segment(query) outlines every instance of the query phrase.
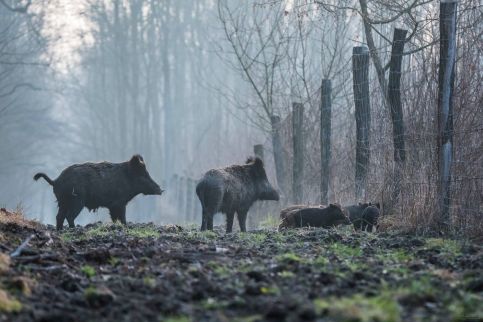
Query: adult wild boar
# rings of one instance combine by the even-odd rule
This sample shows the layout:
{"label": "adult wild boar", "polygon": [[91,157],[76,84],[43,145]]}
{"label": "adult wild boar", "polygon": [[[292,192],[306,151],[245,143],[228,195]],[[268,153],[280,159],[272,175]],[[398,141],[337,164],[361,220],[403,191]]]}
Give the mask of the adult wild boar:
{"label": "adult wild boar", "polygon": [[196,187],[196,192],[202,206],[202,219],[201,230],[213,230],[213,218],[216,213],[220,212],[226,214],[226,232],[230,233],[232,229],[235,212],[237,213],[239,225],[242,232],[246,232],[246,224],[247,212],[254,202],[258,200],[279,200],[279,194],[268,181],[263,162],[260,158],[255,158],[249,157],[245,165],[234,165],[219,169],[211,169],[201,178]]}
{"label": "adult wild boar", "polygon": [[134,155],[129,161],[118,163],[107,162],[75,164],[63,170],[57,179],[51,180],[45,173],[38,173],[34,176],[34,180],[44,178],[53,188],[58,204],[59,209],[56,218],[56,227],[60,231],[66,218],[70,228],[75,227],[74,220],[85,206],[90,210],[95,210],[100,207],[108,208],[112,220],[126,224],[126,204],[138,194],[151,195],[161,195],[163,191],[155,181],[150,177],[143,159],[140,155]]}
{"label": "adult wild boar", "polygon": [[279,229],[289,228],[310,227],[319,227],[328,228],[343,224],[351,224],[347,211],[338,204],[331,204],[326,208],[314,207],[304,208],[290,212],[286,218],[285,217],[279,226]]}

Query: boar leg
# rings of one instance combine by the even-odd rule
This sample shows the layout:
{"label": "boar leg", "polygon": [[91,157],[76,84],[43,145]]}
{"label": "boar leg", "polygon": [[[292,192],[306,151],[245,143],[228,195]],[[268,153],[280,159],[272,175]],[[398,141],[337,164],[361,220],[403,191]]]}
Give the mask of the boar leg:
{"label": "boar leg", "polygon": [[246,232],[246,225],[247,211],[243,210],[239,210],[238,212],[237,210],[237,215],[240,228],[241,233],[242,232]]}
{"label": "boar leg", "polygon": [[207,219],[208,215],[206,210],[204,209],[203,208],[202,218],[202,222],[200,230],[203,231],[205,231],[207,228]]}
{"label": "boar leg", "polygon": [[213,226],[214,214],[209,214],[207,217],[207,229],[209,230],[213,230]]}
{"label": "boar leg", "polygon": [[82,210],[84,206],[82,200],[78,199],[74,199],[69,206],[70,206],[68,211],[66,215],[66,219],[67,219],[69,226],[69,228],[75,228],[74,220],[79,214]]}
{"label": "boar leg", "polygon": [[231,233],[232,231],[234,219],[234,212],[230,212],[226,214],[226,233]]}
{"label": "boar leg", "polygon": [[57,214],[56,217],[56,229],[58,230],[62,230],[64,221],[65,219],[65,210],[63,206],[59,205],[59,209]]}
{"label": "boar leg", "polygon": [[124,207],[111,207],[113,208],[109,208],[110,215],[113,222],[119,221],[123,224],[126,225],[126,215],[125,217],[126,208]]}

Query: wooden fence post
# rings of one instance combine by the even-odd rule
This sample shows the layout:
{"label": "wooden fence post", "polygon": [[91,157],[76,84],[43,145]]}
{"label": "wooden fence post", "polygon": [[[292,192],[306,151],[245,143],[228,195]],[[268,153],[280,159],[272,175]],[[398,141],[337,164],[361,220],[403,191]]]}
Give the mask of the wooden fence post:
{"label": "wooden fence post", "polygon": [[281,121],[279,116],[274,115],[271,117],[272,135],[272,141],[274,157],[274,161],[275,165],[277,182],[279,188],[283,193],[287,193],[286,178],[284,159],[282,143],[280,131],[281,127]]}
{"label": "wooden fence post", "polygon": [[293,111],[292,115],[293,133],[293,176],[292,187],[293,203],[301,203],[303,200],[303,182],[304,150],[303,127],[303,117],[304,109],[303,104],[299,103],[292,103]]}
{"label": "wooden fence post", "polygon": [[451,170],[453,146],[453,99],[455,72],[456,50],[456,28],[457,6],[457,0],[441,0],[440,7],[440,52],[439,75],[438,98],[438,142],[437,146],[438,152],[439,187],[438,191],[439,199],[439,214],[438,223],[439,227],[442,231],[447,232],[450,226],[450,192]]}
{"label": "wooden fence post", "polygon": [[321,204],[328,205],[328,196],[330,177],[331,144],[331,90],[332,88],[330,79],[324,79],[322,82],[321,92],[320,119],[320,140],[321,162],[321,181],[320,192],[321,196],[320,200]]}
{"label": "wooden fence post", "polygon": [[363,46],[353,47],[353,54],[352,58],[353,68],[353,86],[355,107],[356,129],[356,160],[355,183],[355,189],[356,199],[360,200],[364,196],[367,179],[367,174],[369,169],[370,151],[370,126],[371,122],[370,111],[369,86],[368,74],[369,70],[369,52],[367,47]]}
{"label": "wooden fence post", "polygon": [[406,160],[405,149],[404,124],[401,97],[401,85],[402,63],[404,47],[406,39],[407,30],[395,28],[394,31],[389,72],[388,93],[387,93],[393,129],[394,163],[393,179],[394,184],[391,195],[390,209],[397,202],[401,189],[401,183],[405,161]]}

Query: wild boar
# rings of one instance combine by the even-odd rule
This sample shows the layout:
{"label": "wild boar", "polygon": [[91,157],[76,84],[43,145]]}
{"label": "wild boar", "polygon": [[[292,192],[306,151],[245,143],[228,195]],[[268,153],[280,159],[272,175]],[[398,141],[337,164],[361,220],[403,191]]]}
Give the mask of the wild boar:
{"label": "wild boar", "polygon": [[346,225],[351,224],[347,211],[338,204],[329,204],[329,206],[324,208],[313,207],[309,208],[305,208],[291,212],[279,225],[279,229],[289,228],[310,227],[319,227],[328,228],[343,224]]}
{"label": "wild boar", "polygon": [[327,206],[323,205],[312,206],[310,205],[292,205],[281,210],[280,215],[280,220],[282,221],[287,217],[293,212],[303,209],[308,208],[324,208]]}
{"label": "wild boar", "polygon": [[139,155],[134,155],[129,161],[118,163],[107,162],[75,164],[63,170],[57,179],[53,180],[43,173],[38,173],[34,176],[34,180],[44,178],[52,187],[58,203],[59,209],[56,218],[56,227],[60,231],[66,218],[70,228],[75,227],[74,220],[85,206],[91,211],[101,207],[108,208],[112,220],[126,224],[126,204],[138,194],[151,195],[161,195],[163,191],[156,182],[152,179],[147,170],[143,158]]}
{"label": "wild boar", "polygon": [[353,225],[356,230],[361,230],[362,228],[362,215],[365,209],[370,206],[374,206],[378,208],[380,208],[380,204],[378,203],[372,204],[374,203],[368,202],[370,203],[360,203],[357,205],[353,205],[344,207],[349,213],[350,219]]}
{"label": "wild boar", "polygon": [[212,169],[206,172],[196,186],[196,192],[202,206],[202,219],[201,230],[213,230],[213,218],[216,213],[220,212],[226,214],[226,232],[231,233],[236,211],[239,224],[241,232],[246,232],[246,221],[248,210],[256,200],[279,200],[279,194],[268,181],[263,162],[260,158],[249,157],[245,165],[234,165],[219,169]]}
{"label": "wild boar", "polygon": [[376,206],[371,205],[371,206],[366,207],[362,214],[362,227],[361,225],[362,230],[366,230],[372,232],[374,226],[377,230],[378,224],[378,219],[380,215],[380,211],[378,207]]}

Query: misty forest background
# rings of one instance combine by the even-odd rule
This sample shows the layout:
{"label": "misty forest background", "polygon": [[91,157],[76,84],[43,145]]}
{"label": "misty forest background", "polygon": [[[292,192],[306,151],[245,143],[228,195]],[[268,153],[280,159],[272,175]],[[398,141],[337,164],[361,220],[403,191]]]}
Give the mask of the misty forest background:
{"label": "misty forest background", "polygon": [[[46,223],[54,223],[56,204],[50,185],[32,180],[32,175],[40,170],[55,179],[67,165],[89,161],[125,161],[136,153],[142,154],[152,177],[168,192],[161,197],[138,196],[127,208],[128,221],[153,221],[157,223],[200,223],[202,214],[196,214],[196,199],[189,185],[208,169],[243,162],[257,144],[263,144],[268,179],[283,192],[281,204],[268,203],[257,206],[249,217],[251,229],[276,216],[281,206],[295,201],[314,204],[326,201],[349,204],[364,200],[383,202],[388,226],[428,229],[438,213],[438,83],[440,39],[439,1],[408,0],[372,1],[362,0],[324,1],[302,0],[195,0],[79,0],[0,0],[0,206],[11,208],[21,207],[27,216]],[[459,231],[469,234],[482,231],[483,197],[483,75],[482,62],[483,8],[479,0],[459,0],[458,7],[453,118],[454,123],[450,203],[451,224]],[[353,48],[357,46],[368,46],[370,53],[369,75],[370,123],[369,148],[370,154],[364,186],[356,189],[356,123],[353,72]],[[405,30],[400,92],[401,106],[400,132],[393,132],[392,96],[387,93],[394,29]],[[321,89],[323,80],[331,80],[330,166],[324,166],[321,155]],[[294,198],[293,102],[303,104],[303,166],[295,180],[302,188],[301,195]],[[108,219],[106,211],[88,215],[84,209],[76,223],[81,224]],[[321,180],[328,179],[328,196],[321,196]]]}

